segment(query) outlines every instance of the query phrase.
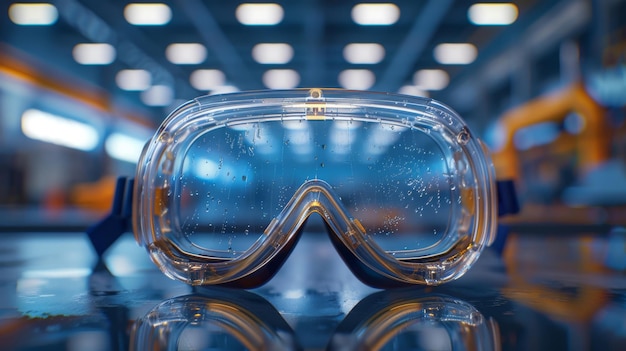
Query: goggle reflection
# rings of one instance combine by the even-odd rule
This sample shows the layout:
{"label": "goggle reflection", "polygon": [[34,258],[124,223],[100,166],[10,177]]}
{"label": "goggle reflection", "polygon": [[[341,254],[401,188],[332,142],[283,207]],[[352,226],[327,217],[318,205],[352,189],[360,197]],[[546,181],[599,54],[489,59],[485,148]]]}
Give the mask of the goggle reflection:
{"label": "goggle reflection", "polygon": [[[357,304],[339,324],[327,343],[327,349],[337,351],[366,350],[500,350],[501,343],[497,322],[486,318],[472,305],[460,299],[438,294],[426,294],[420,297],[410,296],[416,294],[392,293],[384,291],[370,295]],[[200,294],[177,297],[160,303],[136,322],[131,337],[131,350],[229,349],[236,350],[299,350],[298,336],[277,310],[266,300],[259,295],[246,291],[218,288],[206,289]]]}

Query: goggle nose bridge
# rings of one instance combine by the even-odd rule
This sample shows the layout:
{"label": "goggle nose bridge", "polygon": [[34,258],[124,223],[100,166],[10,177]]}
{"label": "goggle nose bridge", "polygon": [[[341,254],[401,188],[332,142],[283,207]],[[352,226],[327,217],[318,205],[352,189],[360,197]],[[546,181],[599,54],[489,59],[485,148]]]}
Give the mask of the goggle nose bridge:
{"label": "goggle nose bridge", "polygon": [[362,280],[366,279],[379,285],[388,287],[405,285],[396,281],[391,271],[382,271],[370,263],[375,262],[381,263],[388,269],[393,266],[396,260],[373,240],[369,240],[366,230],[360,222],[351,216],[330,184],[320,178],[307,181],[298,188],[287,204],[264,231],[275,250],[270,261],[276,256],[283,256],[277,261],[284,261],[289,254],[293,245],[297,241],[306,222],[313,213],[318,213],[324,222],[330,230],[328,234],[334,247],[351,271]]}
{"label": "goggle nose bridge", "polygon": [[319,179],[307,180],[299,187],[286,205],[265,230],[265,234],[274,239],[283,242],[302,229],[309,217],[314,213],[318,213],[325,223],[332,231],[329,235],[337,235],[350,249],[355,249],[361,242],[358,237],[364,237],[366,233],[359,221],[351,217],[332,188],[326,181]]}

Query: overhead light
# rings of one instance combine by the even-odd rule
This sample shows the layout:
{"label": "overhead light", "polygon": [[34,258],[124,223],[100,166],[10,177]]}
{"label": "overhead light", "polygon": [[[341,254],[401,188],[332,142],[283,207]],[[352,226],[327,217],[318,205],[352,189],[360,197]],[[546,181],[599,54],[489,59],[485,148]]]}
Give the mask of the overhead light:
{"label": "overhead light", "polygon": [[475,3],[468,10],[468,17],[471,22],[476,25],[509,25],[515,22],[518,16],[518,9],[516,5],[512,3]]}
{"label": "overhead light", "polygon": [[352,43],[345,46],[343,50],[343,56],[346,61],[352,64],[375,64],[380,63],[384,59],[385,55],[385,51],[384,47],[380,44],[376,43]]}
{"label": "overhead light", "polygon": [[200,69],[193,71],[190,77],[190,83],[195,89],[203,91],[209,91],[221,86],[225,83],[225,76],[223,72],[219,70],[215,69]]}
{"label": "overhead light", "polygon": [[[190,173],[203,180],[211,180],[229,183],[229,186],[245,186],[250,181],[253,176],[250,171],[249,168],[236,162],[232,162],[223,159],[217,160],[202,157],[191,163],[185,162],[183,172]],[[234,179],[241,179],[242,181],[233,182]],[[237,174],[242,176],[234,176]]]}
{"label": "overhead light", "polygon": [[137,163],[139,159],[145,143],[145,141],[123,133],[115,132],[108,136],[105,142],[105,150],[110,157],[123,161],[134,163]]}
{"label": "overhead light", "polygon": [[342,87],[346,89],[361,90],[366,90],[370,88],[374,85],[375,81],[375,77],[374,73],[370,70],[364,69],[348,69],[342,71],[339,75],[338,79],[339,83]]}
{"label": "overhead light", "polygon": [[283,122],[282,120],[282,125],[285,129],[290,130],[305,130],[309,128],[308,124],[306,120],[284,120]]}
{"label": "overhead light", "polygon": [[284,14],[284,10],[279,4],[273,3],[243,3],[238,6],[236,10],[236,17],[241,24],[248,25],[277,25],[282,21]]}
{"label": "overhead light", "polygon": [[443,43],[435,46],[434,55],[436,61],[442,64],[460,64],[460,65],[473,63],[477,56],[477,48],[473,44],[467,43]]}
{"label": "overhead light", "polygon": [[289,89],[297,87],[300,81],[300,77],[298,73],[294,70],[288,69],[274,69],[264,72],[262,79],[265,86],[270,89]]}
{"label": "overhead light", "polygon": [[311,139],[311,134],[310,129],[306,128],[308,129],[301,129],[297,130],[297,129],[288,130],[288,132],[287,132],[289,136],[288,140],[290,145],[295,145],[299,146],[304,145],[310,145]]}
{"label": "overhead light", "polygon": [[270,145],[275,145],[276,140],[270,128],[264,125],[258,123],[254,123],[248,133],[244,133],[244,137],[248,144],[254,148],[255,152],[259,152],[261,154],[269,154],[273,153],[278,150]]}
{"label": "overhead light", "polygon": [[429,93],[422,88],[414,85],[403,85],[398,91],[398,93],[408,95],[410,95],[422,97],[429,97]]}
{"label": "overhead light", "polygon": [[164,25],[170,22],[172,15],[172,11],[168,5],[161,3],[130,3],[124,7],[124,17],[130,24],[137,25]]}
{"label": "overhead light", "polygon": [[347,126],[347,122],[339,123],[335,122],[331,131],[329,139],[331,144],[331,150],[336,153],[341,154],[347,154],[351,149],[352,145],[356,140],[358,133],[353,130],[357,128],[352,128],[349,126]]}
{"label": "overhead light", "polygon": [[74,46],[72,53],[76,62],[86,65],[105,65],[110,64],[116,59],[116,50],[112,45],[104,43],[82,43]]}
{"label": "overhead light", "polygon": [[29,138],[84,151],[89,151],[95,149],[99,142],[99,136],[96,128],[88,124],[59,116],[36,109],[28,109],[22,114],[21,121],[21,128],[23,133]]}
{"label": "overhead light", "polygon": [[115,78],[116,83],[120,89],[130,91],[141,91],[145,90],[149,88],[151,84],[151,75],[149,71],[138,69],[126,69],[118,72]]}
{"label": "overhead light", "polygon": [[216,162],[212,160],[208,159],[203,159],[198,162],[194,162],[193,172],[198,178],[207,179],[216,179],[220,174],[221,166]]}
{"label": "overhead light", "polygon": [[166,51],[166,56],[168,60],[172,63],[177,64],[199,64],[205,61],[207,55],[207,51],[205,47],[201,44],[197,43],[174,43],[167,46]]}
{"label": "overhead light", "polygon": [[173,97],[174,93],[171,87],[164,85],[155,85],[146,90],[142,92],[140,97],[144,104],[151,106],[168,106],[173,101]]}
{"label": "overhead light", "polygon": [[293,129],[287,130],[287,141],[288,139],[291,151],[298,156],[302,156],[310,154],[313,152],[312,138],[312,134],[309,128],[303,129]]}
{"label": "overhead light", "polygon": [[240,90],[236,87],[237,86],[225,84],[227,85],[221,85],[216,87],[212,89],[210,94],[212,95],[219,94],[225,94],[237,92]]}
{"label": "overhead light", "polygon": [[390,3],[362,3],[356,5],[352,8],[351,15],[354,22],[360,25],[392,25],[398,21],[400,14],[400,10],[397,5]]}
{"label": "overhead light", "polygon": [[429,91],[434,91],[441,90],[447,87],[449,80],[449,76],[447,72],[443,70],[439,69],[421,69],[414,73],[413,80],[414,84],[417,88]]}
{"label": "overhead light", "polygon": [[386,126],[379,124],[377,128],[372,129],[369,135],[365,144],[366,154],[371,155],[380,155],[386,152],[390,145],[400,138],[402,132],[406,130],[405,128],[394,126]]}
{"label": "overhead light", "polygon": [[339,130],[353,130],[357,129],[361,126],[361,122],[351,120],[347,121],[337,121],[337,120],[333,122],[333,128]]}
{"label": "overhead light", "polygon": [[252,52],[252,56],[257,63],[266,64],[284,64],[289,62],[293,57],[294,53],[293,49],[290,44],[282,43],[262,43],[254,46]]}
{"label": "overhead light", "polygon": [[9,6],[8,15],[12,22],[19,25],[52,25],[58,20],[58,11],[54,5],[47,3],[14,3]]}

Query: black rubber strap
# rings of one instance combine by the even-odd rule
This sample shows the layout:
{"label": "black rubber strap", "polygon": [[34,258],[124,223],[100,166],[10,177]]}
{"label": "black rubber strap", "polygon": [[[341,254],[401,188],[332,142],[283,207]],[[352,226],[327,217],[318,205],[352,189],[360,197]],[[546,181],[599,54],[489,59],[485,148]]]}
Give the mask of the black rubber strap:
{"label": "black rubber strap", "polygon": [[519,206],[515,185],[513,180],[500,180],[496,182],[497,191],[498,211],[498,215],[501,216],[518,213],[520,209]]}
{"label": "black rubber strap", "polygon": [[123,234],[131,230],[132,204],[133,190],[134,180],[131,178],[121,177],[117,180],[111,213],[102,220],[91,227],[87,229],[87,234],[98,256],[101,257],[106,250]]}

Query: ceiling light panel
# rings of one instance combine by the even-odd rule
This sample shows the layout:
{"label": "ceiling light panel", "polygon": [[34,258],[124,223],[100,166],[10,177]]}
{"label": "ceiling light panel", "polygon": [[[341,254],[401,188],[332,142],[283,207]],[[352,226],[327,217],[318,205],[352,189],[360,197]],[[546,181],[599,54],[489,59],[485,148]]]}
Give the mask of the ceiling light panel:
{"label": "ceiling light panel", "polygon": [[110,157],[123,161],[134,163],[137,163],[141,155],[141,153],[145,144],[145,141],[124,133],[114,132],[105,140],[105,150]]}
{"label": "ceiling light panel", "polygon": [[285,64],[291,61],[294,55],[294,51],[290,44],[282,43],[262,43],[254,46],[252,50],[252,56],[256,62],[263,64]]}
{"label": "ceiling light panel", "polygon": [[115,78],[116,83],[120,89],[130,91],[142,91],[148,89],[151,85],[151,75],[148,71],[139,69],[126,69],[118,72]]}
{"label": "ceiling light panel", "polygon": [[351,15],[354,22],[360,25],[391,25],[396,23],[400,16],[400,10],[397,5],[390,3],[362,3],[356,5],[352,8]]}
{"label": "ceiling light panel", "polygon": [[339,75],[338,80],[340,85],[345,89],[360,90],[366,90],[370,88],[374,85],[375,81],[375,76],[373,72],[369,70],[363,69],[350,69],[342,71]]}
{"label": "ceiling light panel", "polygon": [[429,97],[429,93],[422,88],[419,87],[414,85],[403,85],[398,91],[398,93],[408,95],[423,97]]}
{"label": "ceiling light panel", "polygon": [[471,23],[478,25],[509,25],[515,22],[518,16],[518,9],[516,5],[511,3],[477,3],[468,8],[468,17]]}
{"label": "ceiling light panel", "polygon": [[443,43],[436,46],[434,52],[434,57],[436,61],[442,64],[459,65],[470,64],[477,58],[477,48],[473,44],[467,43]]}
{"label": "ceiling light panel", "polygon": [[167,46],[166,51],[166,56],[169,61],[175,64],[199,64],[205,61],[207,55],[207,51],[205,47],[201,44],[197,43],[174,43]]}
{"label": "ceiling light panel", "polygon": [[58,20],[58,11],[54,5],[47,3],[15,3],[9,6],[8,15],[12,22],[19,25],[52,25]]}
{"label": "ceiling light panel", "polygon": [[99,135],[95,127],[88,124],[35,109],[29,109],[24,112],[21,118],[21,128],[23,133],[29,138],[67,147],[85,151],[89,151],[95,149],[99,142]]}
{"label": "ceiling light panel", "polygon": [[218,86],[211,90],[211,95],[218,94],[227,94],[237,92],[239,91],[239,88],[233,85],[230,85],[226,84],[224,85]]}
{"label": "ceiling light panel", "polygon": [[422,69],[414,73],[413,79],[414,85],[418,88],[423,90],[434,91],[441,90],[447,87],[450,79],[448,74],[446,71],[439,69]]}
{"label": "ceiling light panel", "polygon": [[297,71],[289,69],[273,69],[265,72],[263,75],[262,79],[265,86],[270,89],[291,89],[297,87],[300,81],[300,77]]}
{"label": "ceiling light panel", "polygon": [[173,102],[174,93],[171,87],[164,85],[155,85],[146,90],[142,92],[140,97],[143,103],[149,106],[167,106]]}
{"label": "ceiling light panel", "polygon": [[112,63],[116,57],[116,50],[112,45],[105,43],[82,43],[77,45],[73,48],[72,55],[76,62],[86,65],[107,65]]}
{"label": "ceiling light panel", "polygon": [[199,69],[191,73],[190,79],[190,84],[196,89],[202,91],[210,91],[215,89],[225,84],[225,75],[222,71],[215,69]]}
{"label": "ceiling light panel", "polygon": [[172,17],[172,11],[168,5],[161,3],[129,3],[124,9],[124,16],[128,23],[135,25],[150,25],[159,26],[169,23]]}
{"label": "ceiling light panel", "polygon": [[236,10],[236,17],[241,24],[246,25],[277,25],[283,20],[284,14],[284,10],[279,4],[273,3],[243,3],[238,6]]}
{"label": "ceiling light panel", "polygon": [[375,64],[380,63],[384,59],[385,55],[385,51],[384,47],[380,44],[376,43],[352,43],[345,46],[343,52],[343,56],[346,61],[352,64]]}

